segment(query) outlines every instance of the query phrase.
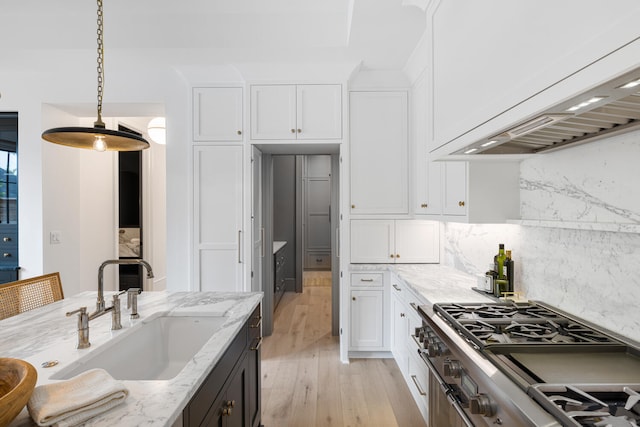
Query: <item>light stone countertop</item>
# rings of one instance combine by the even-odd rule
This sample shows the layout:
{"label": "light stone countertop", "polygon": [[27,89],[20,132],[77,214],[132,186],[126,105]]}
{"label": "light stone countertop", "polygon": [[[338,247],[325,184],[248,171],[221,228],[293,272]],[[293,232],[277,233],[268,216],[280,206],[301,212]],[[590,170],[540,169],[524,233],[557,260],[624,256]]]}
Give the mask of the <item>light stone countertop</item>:
{"label": "light stone countertop", "polygon": [[444,266],[440,264],[350,264],[350,272],[385,271],[389,271],[394,273],[410,287],[414,293],[421,297],[430,314],[432,313],[432,305],[436,303],[451,302],[457,303],[476,302],[492,302],[496,300],[471,289],[477,286],[477,281],[476,277],[462,272],[451,267]]}
{"label": "light stone countertop", "polygon": [[275,254],[277,252],[287,244],[287,242],[285,241],[274,241],[273,244],[273,254]]}
{"label": "light stone countertop", "polygon": [[[262,298],[262,293],[202,292],[144,292],[139,295],[138,305],[140,319],[130,320],[124,303],[122,311],[122,330],[110,331],[111,317],[109,313],[90,321],[90,348],[77,351],[77,316],[66,317],[65,313],[86,305],[90,312],[95,308],[96,292],[85,292],[52,304],[0,321],[0,355],[26,360],[38,370],[37,386],[53,382],[49,377],[84,356],[99,348],[111,338],[125,333],[133,327],[155,313],[163,312],[217,315],[229,317],[222,328],[216,332],[179,374],[171,380],[161,381],[122,381],[130,392],[124,403],[88,421],[85,425],[102,427],[121,426],[172,426],[211,370],[216,364]],[[9,427],[36,426],[25,408]],[[41,368],[42,361],[59,360],[59,365],[49,368]],[[107,292],[108,298],[114,292]]]}

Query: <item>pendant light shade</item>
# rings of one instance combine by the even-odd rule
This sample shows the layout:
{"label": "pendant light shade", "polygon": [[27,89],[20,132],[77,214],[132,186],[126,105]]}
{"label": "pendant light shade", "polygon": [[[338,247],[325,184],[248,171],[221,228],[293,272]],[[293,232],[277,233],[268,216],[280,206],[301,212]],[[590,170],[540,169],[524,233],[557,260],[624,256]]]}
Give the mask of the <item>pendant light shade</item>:
{"label": "pendant light shade", "polygon": [[98,151],[139,151],[148,148],[149,144],[144,138],[128,132],[106,129],[102,117],[102,106],[104,74],[103,17],[102,0],[97,0],[97,20],[98,26],[97,31],[98,49],[97,66],[98,74],[97,101],[97,118],[93,128],[79,127],[60,127],[47,130],[42,133],[42,138],[46,141],[62,145],[78,148],[92,149]]}
{"label": "pendant light shade", "polygon": [[89,128],[81,127],[61,127],[47,130],[43,132],[42,138],[49,142],[72,147],[79,148],[92,149],[98,151],[139,151],[149,147],[149,143],[143,138],[139,136],[128,132],[112,130],[98,127]]}

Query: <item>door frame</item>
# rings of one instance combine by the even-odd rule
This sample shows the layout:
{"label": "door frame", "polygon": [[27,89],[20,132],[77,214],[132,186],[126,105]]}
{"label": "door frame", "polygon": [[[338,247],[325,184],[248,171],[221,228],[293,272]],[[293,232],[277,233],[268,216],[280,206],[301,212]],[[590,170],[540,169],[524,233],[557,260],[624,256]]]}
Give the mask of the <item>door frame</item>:
{"label": "door frame", "polygon": [[[264,231],[264,247],[266,248],[261,270],[262,274],[263,308],[263,336],[270,336],[273,331],[273,291],[269,292],[273,287],[273,262],[268,262],[268,255],[273,252],[267,249],[273,247],[273,158],[272,154],[262,151],[262,215]],[[340,211],[340,153],[306,153],[309,154],[331,154],[331,230],[332,286],[331,321],[332,335],[339,336],[340,332],[341,307],[340,300],[340,241],[339,237]],[[302,292],[303,255],[302,232],[297,225],[296,230],[296,292]],[[301,192],[297,187],[296,194],[298,201],[302,201]],[[302,215],[301,210],[297,208],[296,216]],[[298,161],[302,162],[301,158],[296,160],[296,169],[298,169]],[[278,154],[287,154],[286,151],[279,150]],[[296,155],[294,146],[291,155]],[[295,222],[302,224],[301,218]],[[251,186],[255,184],[252,179]]]}

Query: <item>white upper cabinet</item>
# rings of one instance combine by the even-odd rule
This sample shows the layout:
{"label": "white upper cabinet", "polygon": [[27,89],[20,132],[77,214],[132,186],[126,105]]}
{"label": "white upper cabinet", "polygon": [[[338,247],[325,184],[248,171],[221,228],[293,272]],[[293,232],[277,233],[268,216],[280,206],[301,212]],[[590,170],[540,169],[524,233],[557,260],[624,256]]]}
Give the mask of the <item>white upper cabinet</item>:
{"label": "white upper cabinet", "polygon": [[408,118],[407,91],[390,91],[388,92],[350,92],[350,188],[351,214],[407,214],[409,206],[408,187]]}
{"label": "white upper cabinet", "polygon": [[341,85],[317,84],[319,85],[251,85],[251,138],[257,140],[283,140],[342,139],[342,94]]}
{"label": "white upper cabinet", "polygon": [[[480,126],[488,132],[499,131],[503,118],[501,114],[511,115],[513,106],[519,110],[518,116],[510,120],[520,120],[608,78],[637,65],[637,55],[627,55],[623,60],[617,58],[619,49],[637,40],[639,35],[640,3],[636,0],[617,0],[614,7],[600,0],[569,0],[555,3],[549,8],[540,8],[540,2],[531,0],[521,1],[500,0],[491,2],[479,2],[472,0],[461,0],[454,2],[442,1],[429,12],[431,25],[429,62],[433,73],[433,109],[434,137],[430,151],[447,144]],[[554,95],[553,99],[547,99],[546,93],[554,86],[563,86]]]}
{"label": "white upper cabinet", "polygon": [[441,164],[442,174],[442,185],[443,189],[442,196],[442,206],[443,214],[448,215],[466,215],[467,211],[467,162],[462,162],[448,161]]}
{"label": "white upper cabinet", "polygon": [[429,172],[428,182],[417,184],[431,187],[428,212],[421,213],[435,220],[476,223],[499,223],[520,218],[519,177],[519,162],[499,161],[491,162],[487,161],[473,162],[451,161],[425,162]]}
{"label": "white upper cabinet", "polygon": [[438,223],[434,221],[418,220],[364,220],[351,220],[350,227],[351,236],[350,243],[350,263],[439,263],[439,232]]}
{"label": "white upper cabinet", "polygon": [[297,139],[342,139],[342,91],[340,85],[297,85]]}
{"label": "white upper cabinet", "polygon": [[193,91],[193,142],[202,142],[216,141],[223,142],[243,142],[243,89],[239,87],[195,87]]}

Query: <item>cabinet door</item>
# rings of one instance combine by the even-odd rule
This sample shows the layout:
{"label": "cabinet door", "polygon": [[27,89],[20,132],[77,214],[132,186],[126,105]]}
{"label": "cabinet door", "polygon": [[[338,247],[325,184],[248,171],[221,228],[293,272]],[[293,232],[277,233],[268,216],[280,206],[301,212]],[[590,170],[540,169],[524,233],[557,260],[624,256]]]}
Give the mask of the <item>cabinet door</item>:
{"label": "cabinet door", "polygon": [[427,173],[427,182],[425,199],[427,202],[423,213],[431,215],[441,215],[443,210],[442,203],[442,188],[443,184],[442,173],[442,162],[435,162],[428,159],[426,163]]}
{"label": "cabinet door", "polygon": [[342,136],[342,92],[341,85],[297,85],[297,126],[296,131],[298,139],[340,139]]}
{"label": "cabinet door", "polygon": [[353,263],[386,263],[393,262],[395,256],[394,251],[395,244],[394,239],[394,220],[352,220],[350,228],[351,239],[350,240],[350,261]]}
{"label": "cabinet door", "polygon": [[296,123],[296,85],[255,85],[251,87],[251,139],[267,140],[296,139],[297,128]]}
{"label": "cabinet door", "polygon": [[408,355],[408,386],[421,413],[426,420],[428,418],[429,402],[429,377],[430,373],[425,363],[415,350]]}
{"label": "cabinet door", "polygon": [[431,221],[409,220],[395,220],[395,253],[396,263],[439,263],[439,222]]}
{"label": "cabinet door", "polygon": [[241,250],[242,232],[242,193],[243,175],[241,146],[196,146],[194,150],[194,276],[195,290],[206,291],[241,291],[243,287],[242,279],[243,275]]}
{"label": "cabinet door", "polygon": [[443,212],[446,215],[466,215],[467,211],[467,162],[461,162],[449,161],[442,164],[444,170],[443,175],[444,179]]}
{"label": "cabinet door", "polygon": [[351,290],[351,332],[350,336],[351,346],[352,350],[371,350],[382,349],[384,344],[383,331],[383,291],[359,290]]}
{"label": "cabinet door", "polygon": [[193,88],[193,141],[216,141],[231,142],[243,140],[243,88],[233,87],[219,88]]}
{"label": "cabinet door", "polygon": [[225,421],[223,425],[226,427],[250,427],[249,406],[249,371],[248,358],[246,355],[239,363],[239,367],[235,374],[231,379],[226,394],[226,400],[222,405],[228,409]]}
{"label": "cabinet door", "polygon": [[402,290],[401,286],[394,282],[392,277],[391,298],[391,350],[398,365],[405,375],[407,367],[406,365],[407,319],[407,315],[404,301],[401,294]]}
{"label": "cabinet door", "polygon": [[350,92],[350,162],[351,214],[408,214],[408,150],[407,127],[407,92]]}
{"label": "cabinet door", "polygon": [[248,379],[249,383],[248,406],[250,427],[259,427],[261,420],[261,347],[262,340],[261,325],[262,316],[259,306],[252,316],[249,321],[249,336],[248,361]]}

